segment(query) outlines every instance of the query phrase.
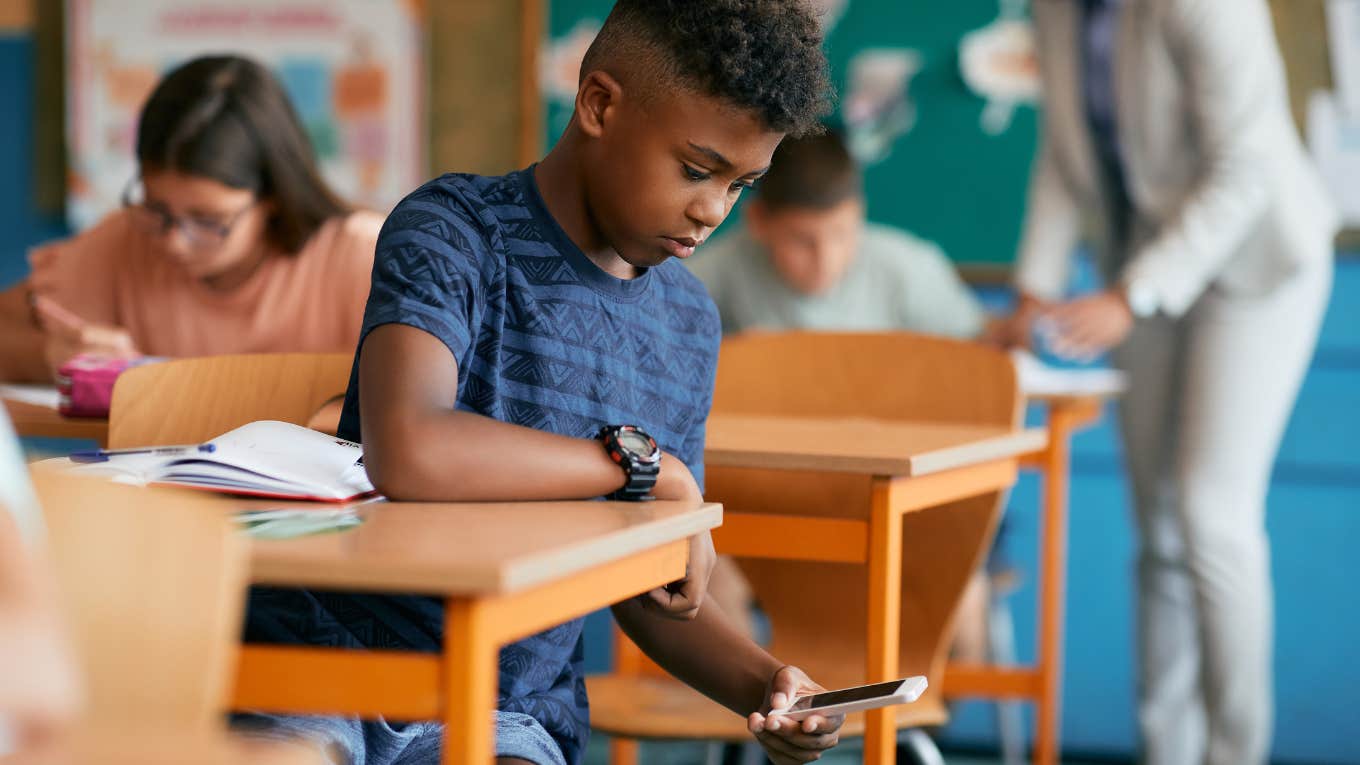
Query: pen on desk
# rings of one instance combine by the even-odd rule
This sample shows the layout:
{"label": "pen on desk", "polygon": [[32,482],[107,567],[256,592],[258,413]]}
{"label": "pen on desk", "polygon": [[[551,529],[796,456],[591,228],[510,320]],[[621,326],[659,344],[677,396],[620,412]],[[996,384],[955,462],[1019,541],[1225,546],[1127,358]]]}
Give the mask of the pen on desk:
{"label": "pen on desk", "polygon": [[204,453],[213,453],[216,448],[214,444],[207,443],[196,446],[177,446],[142,448],[116,449],[102,449],[79,451],[74,452],[69,456],[73,462],[82,463],[92,463],[108,461],[112,457],[143,454],[162,456],[191,456]]}

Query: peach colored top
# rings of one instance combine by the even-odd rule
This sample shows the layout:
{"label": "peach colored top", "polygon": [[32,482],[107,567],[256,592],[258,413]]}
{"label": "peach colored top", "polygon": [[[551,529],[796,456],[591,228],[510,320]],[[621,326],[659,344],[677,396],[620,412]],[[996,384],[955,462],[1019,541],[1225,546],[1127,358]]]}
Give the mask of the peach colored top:
{"label": "peach colored top", "polygon": [[355,350],[369,288],[376,240],[384,218],[374,212],[358,211],[325,223],[295,255],[272,253],[241,286],[226,292],[215,290],[187,273],[169,258],[159,257],[146,232],[135,225],[124,211],[115,211],[81,234],[33,250],[30,283],[36,293],[47,295],[88,321],[119,326],[130,332],[138,349],[146,355],[179,357],[259,352],[324,352]]}

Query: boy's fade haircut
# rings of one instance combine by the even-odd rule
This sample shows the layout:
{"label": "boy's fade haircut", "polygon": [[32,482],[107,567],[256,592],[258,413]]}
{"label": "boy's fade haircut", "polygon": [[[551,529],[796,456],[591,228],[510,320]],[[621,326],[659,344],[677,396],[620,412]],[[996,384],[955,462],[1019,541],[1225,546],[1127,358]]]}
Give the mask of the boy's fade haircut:
{"label": "boy's fade haircut", "polygon": [[768,172],[756,185],[757,196],[766,209],[773,211],[795,208],[821,210],[829,209],[847,200],[862,197],[862,177],[860,167],[851,154],[841,132],[829,130],[820,134],[787,138],[780,143],[772,158]]}
{"label": "boy's fade haircut", "polygon": [[772,130],[796,136],[821,131],[819,119],[831,109],[830,88],[821,27],[807,0],[618,0],[582,61],[581,78],[592,71],[604,70],[626,86],[634,87],[644,101],[662,92],[695,91],[753,112]]}

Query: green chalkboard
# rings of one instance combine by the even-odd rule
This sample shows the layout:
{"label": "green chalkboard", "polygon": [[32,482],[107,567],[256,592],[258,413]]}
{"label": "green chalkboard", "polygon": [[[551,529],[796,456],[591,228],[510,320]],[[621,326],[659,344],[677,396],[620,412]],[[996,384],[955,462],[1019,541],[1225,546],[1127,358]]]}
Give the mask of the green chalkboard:
{"label": "green chalkboard", "polygon": [[[940,244],[954,261],[971,264],[1005,264],[1013,260],[1019,236],[1027,176],[1036,138],[1036,116],[1033,106],[1017,107],[1006,130],[991,136],[980,127],[985,100],[969,91],[959,71],[959,39],[998,18],[998,0],[843,0],[827,38],[827,51],[838,96],[838,113],[846,110],[850,74],[855,58],[873,50],[911,51],[919,70],[910,79],[907,92],[914,116],[909,129],[887,144],[885,154],[866,165],[869,218],[901,227]],[[551,0],[548,21],[552,42],[544,53],[550,66],[555,51],[565,70],[574,33],[578,47],[607,14],[611,0]],[[545,127],[548,145],[557,138],[571,111],[564,78],[557,98],[548,95]]]}

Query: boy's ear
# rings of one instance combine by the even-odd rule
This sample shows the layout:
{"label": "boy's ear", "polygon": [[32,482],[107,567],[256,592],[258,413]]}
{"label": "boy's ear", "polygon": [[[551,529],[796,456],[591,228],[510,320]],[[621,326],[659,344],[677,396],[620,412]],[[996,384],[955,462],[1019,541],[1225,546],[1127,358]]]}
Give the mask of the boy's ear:
{"label": "boy's ear", "polygon": [[583,79],[579,88],[575,106],[579,128],[588,135],[597,138],[603,133],[614,109],[618,104],[623,91],[620,83],[608,73],[600,70],[595,70],[588,73]]}

